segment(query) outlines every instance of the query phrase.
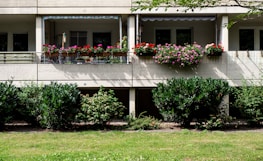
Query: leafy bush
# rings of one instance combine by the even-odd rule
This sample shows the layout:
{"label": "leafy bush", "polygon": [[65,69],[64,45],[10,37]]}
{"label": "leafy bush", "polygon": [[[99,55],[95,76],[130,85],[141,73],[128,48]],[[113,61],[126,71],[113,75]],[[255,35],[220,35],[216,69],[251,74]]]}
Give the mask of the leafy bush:
{"label": "leafy bush", "polygon": [[135,130],[148,130],[159,129],[160,127],[160,121],[151,116],[146,116],[142,115],[145,113],[141,113],[138,117],[138,118],[133,117],[129,117],[128,120],[128,125],[130,129]]}
{"label": "leafy bush", "polygon": [[43,87],[36,85],[38,84],[31,83],[29,84],[25,84],[25,86],[21,88],[18,94],[19,100],[19,104],[23,107],[21,107],[18,109],[21,115],[24,117],[25,121],[26,121],[34,125],[36,125],[38,122],[38,118],[41,114],[41,112],[40,107],[43,101],[42,94]]}
{"label": "leafy bush", "polygon": [[8,81],[4,82],[0,82],[0,130],[4,125],[5,123],[11,119],[12,115],[12,111],[16,108],[17,104],[17,94],[18,90],[12,83],[12,81]]}
{"label": "leafy bush", "polygon": [[210,79],[212,78],[205,79],[198,77],[194,77],[187,79],[183,78],[177,79],[173,78],[169,80],[165,83],[161,83],[157,84],[157,88],[152,90],[153,94],[153,100],[155,104],[159,110],[165,121],[174,121],[180,123],[184,126],[189,126],[191,121],[195,118],[199,121],[205,121],[210,118],[211,115],[217,115],[221,112],[218,107],[222,100],[224,95],[228,94],[229,90],[229,87],[227,82],[220,80]]}
{"label": "leafy bush", "polygon": [[97,93],[96,93],[91,97],[88,95],[83,95],[81,101],[81,112],[78,116],[81,120],[86,121],[90,121],[98,125],[104,125],[109,121],[114,118],[119,117],[121,117],[125,108],[122,103],[118,101],[118,98],[116,98],[113,90],[109,90],[107,91],[103,88],[101,87]]}
{"label": "leafy bush", "polygon": [[246,82],[242,87],[236,88],[235,88],[234,92],[235,102],[234,100],[234,105],[239,109],[240,109],[241,114],[246,118],[251,125],[256,125],[260,124],[261,121],[263,121],[263,87],[261,86],[257,86],[254,84],[251,85],[253,86],[248,86]]}
{"label": "leafy bush", "polygon": [[40,117],[38,118],[42,127],[56,129],[68,128],[71,124],[71,122],[75,120],[76,115],[79,111],[78,104],[79,102],[80,92],[77,88],[77,84],[59,84],[55,82],[50,83],[52,84],[46,85],[44,86],[42,95],[43,99],[40,108]]}

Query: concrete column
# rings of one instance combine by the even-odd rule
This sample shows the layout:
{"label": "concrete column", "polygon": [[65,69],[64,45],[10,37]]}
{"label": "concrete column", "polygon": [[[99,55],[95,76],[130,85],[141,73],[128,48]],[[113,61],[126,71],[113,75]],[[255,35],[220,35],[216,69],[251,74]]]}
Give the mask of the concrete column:
{"label": "concrete column", "polygon": [[136,117],[135,116],[135,88],[130,88],[129,93],[129,115]]}
{"label": "concrete column", "polygon": [[229,31],[227,27],[228,25],[228,16],[226,15],[224,16],[222,16],[221,23],[221,30],[220,28],[221,32],[219,33],[221,33],[220,38],[221,36],[221,42],[224,48],[224,51],[228,51],[229,49]]}
{"label": "concrete column", "polygon": [[220,103],[219,108],[222,110],[224,110],[224,113],[229,116],[229,95],[225,95],[223,98],[222,102]]}
{"label": "concrete column", "polygon": [[36,47],[37,61],[40,62],[41,58],[42,47],[43,43],[43,22],[42,17],[38,16],[36,18]]}
{"label": "concrete column", "polygon": [[135,30],[136,23],[135,22],[135,17],[136,16],[132,15],[128,17],[127,25],[128,27],[128,31],[127,35],[128,37],[128,41],[129,57],[128,55],[129,59],[128,62],[131,62],[131,59],[133,55],[133,48],[135,45],[135,39],[136,35]]}
{"label": "concrete column", "polygon": [[[224,47],[224,51],[228,51],[229,49],[229,31],[227,27],[228,25],[228,17],[229,16],[226,15],[222,16],[221,23],[221,36],[220,34],[222,46]],[[230,115],[229,114],[229,95],[225,95],[223,99],[223,103],[221,103],[221,105],[223,104],[226,114]]]}

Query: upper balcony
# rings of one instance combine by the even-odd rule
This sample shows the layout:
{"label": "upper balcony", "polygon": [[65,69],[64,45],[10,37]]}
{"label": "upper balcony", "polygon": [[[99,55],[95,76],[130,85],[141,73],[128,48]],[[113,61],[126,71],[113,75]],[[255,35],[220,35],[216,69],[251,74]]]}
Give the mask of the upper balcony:
{"label": "upper balcony", "polygon": [[0,66],[1,70],[0,80],[4,81],[12,79],[17,86],[20,86],[27,82],[36,82],[42,84],[49,83],[52,81],[56,81],[62,83],[75,83],[80,87],[98,87],[102,86],[109,87],[155,87],[157,82],[162,82],[167,79],[175,77],[177,78],[199,76],[206,78],[223,79],[228,81],[231,86],[240,86],[245,79],[247,80],[256,82],[262,79],[263,51],[228,51],[219,56],[210,57],[204,56],[201,62],[196,66],[181,67],[169,64],[161,64],[155,63],[153,59],[149,56],[142,57],[133,55],[130,63],[116,63],[98,62],[94,61],[93,63],[89,62],[80,63],[74,62],[70,63],[63,62],[60,64],[55,63],[34,61],[34,54],[28,52],[27,57],[25,53],[16,53],[16,55],[21,54],[20,61],[14,59],[19,59],[13,52],[13,58],[9,56],[8,60],[3,61],[1,56]]}

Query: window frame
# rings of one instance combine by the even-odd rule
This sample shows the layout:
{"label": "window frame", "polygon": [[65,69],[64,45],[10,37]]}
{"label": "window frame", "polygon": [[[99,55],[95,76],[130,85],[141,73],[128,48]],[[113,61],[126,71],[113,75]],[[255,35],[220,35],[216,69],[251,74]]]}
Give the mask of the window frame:
{"label": "window frame", "polygon": [[[88,32],[86,31],[70,31],[69,42],[70,46],[76,45],[79,46],[83,46],[87,44],[88,44]],[[80,38],[85,38],[85,43],[84,44],[80,44]],[[73,44],[72,42],[72,38],[76,38],[77,40],[77,44]],[[75,33],[78,35],[73,37],[72,34]],[[82,37],[81,35],[80,37],[81,33],[83,33],[86,35]]]}
{"label": "window frame", "polygon": [[[192,44],[194,39],[193,34],[194,36],[193,32],[193,28],[191,27],[185,27],[181,28],[176,28],[175,31],[175,39],[176,45],[179,45],[178,42],[177,38],[178,40],[178,36],[177,31],[180,30],[190,30],[190,42],[188,42],[186,43]],[[179,44],[182,45],[183,45],[187,42],[184,42],[184,44]]]}

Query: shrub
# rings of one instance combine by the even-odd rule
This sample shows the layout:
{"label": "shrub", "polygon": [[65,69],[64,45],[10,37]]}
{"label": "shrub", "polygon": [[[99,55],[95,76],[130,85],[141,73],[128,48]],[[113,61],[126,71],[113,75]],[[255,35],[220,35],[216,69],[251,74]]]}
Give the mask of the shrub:
{"label": "shrub", "polygon": [[25,86],[21,88],[18,94],[19,100],[19,104],[22,106],[18,109],[20,114],[24,117],[25,121],[26,121],[34,125],[36,125],[38,121],[38,119],[41,114],[41,112],[40,107],[43,101],[42,94],[43,87],[39,86],[38,85],[34,83],[29,83],[31,84],[25,84]]}
{"label": "shrub", "polygon": [[151,116],[146,116],[142,115],[145,113],[141,113],[138,117],[139,118],[132,117],[128,117],[128,125],[130,129],[135,130],[148,130],[159,129],[160,127],[160,121]]}
{"label": "shrub", "polygon": [[17,104],[17,94],[18,90],[12,83],[12,81],[8,81],[4,82],[0,82],[0,130],[4,125],[4,124],[10,120],[12,116],[12,111],[16,108]]}
{"label": "shrub", "polygon": [[58,129],[68,128],[75,119],[76,115],[79,111],[78,104],[79,102],[80,92],[77,88],[77,84],[59,84],[55,82],[51,82],[51,84],[47,85],[44,86],[42,95],[43,99],[40,108],[41,113],[39,118],[40,124],[41,126],[45,128]]}
{"label": "shrub", "polygon": [[187,79],[183,78],[177,79],[173,78],[169,80],[165,83],[161,83],[157,84],[157,88],[152,90],[153,94],[153,100],[155,104],[159,110],[165,121],[174,121],[180,123],[184,126],[189,126],[191,121],[195,118],[199,121],[205,121],[210,118],[211,115],[217,115],[221,112],[218,107],[222,100],[224,95],[228,94],[229,90],[229,87],[227,82],[220,80],[210,79],[212,78],[205,79],[197,77]]}
{"label": "shrub", "polygon": [[263,87],[261,86],[256,86],[256,85],[252,83],[251,87],[246,84],[248,83],[244,83],[243,87],[235,88],[234,93],[234,100],[235,98],[234,105],[239,109],[240,109],[241,114],[247,119],[250,125],[259,125],[262,120],[263,122]]}
{"label": "shrub", "polygon": [[81,101],[81,112],[78,116],[81,120],[93,122],[95,124],[104,126],[107,122],[114,118],[119,117],[121,117],[125,108],[122,103],[118,101],[118,98],[116,98],[113,90],[109,90],[107,91],[103,88],[101,87],[97,93],[96,93],[91,97],[88,95],[83,95]]}

